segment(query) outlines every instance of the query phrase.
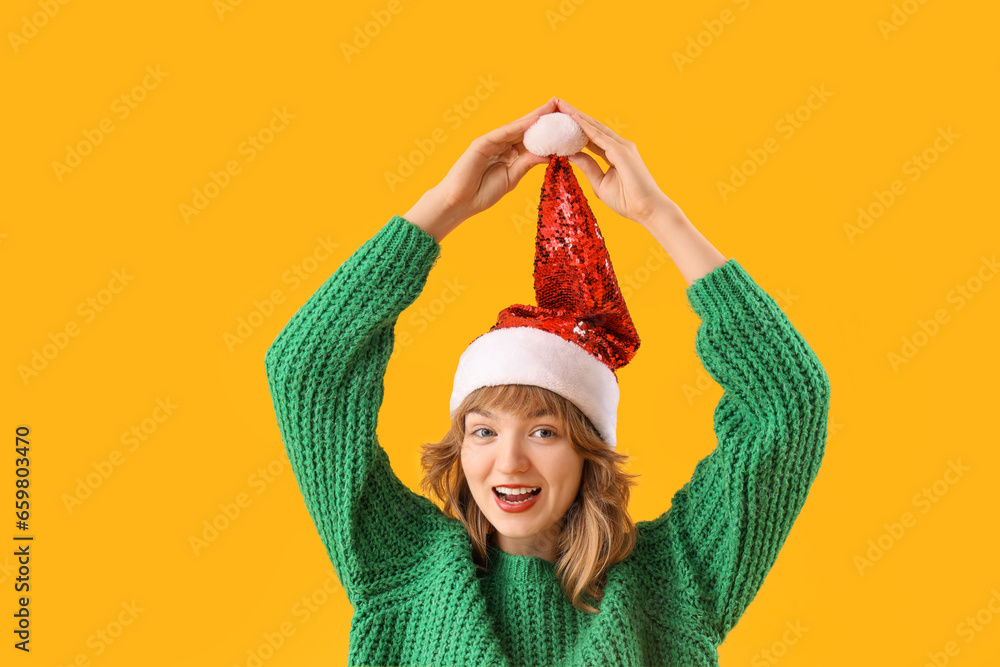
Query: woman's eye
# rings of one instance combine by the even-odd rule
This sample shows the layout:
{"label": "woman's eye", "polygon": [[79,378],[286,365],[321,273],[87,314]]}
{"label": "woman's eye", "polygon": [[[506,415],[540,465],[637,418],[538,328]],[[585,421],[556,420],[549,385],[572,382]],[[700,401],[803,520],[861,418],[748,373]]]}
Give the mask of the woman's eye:
{"label": "woman's eye", "polygon": [[[482,427],[471,431],[471,435],[480,438],[488,438],[497,435],[490,428]],[[541,437],[545,439],[553,439],[559,436],[553,429],[545,428],[539,428],[534,431],[534,433],[541,433]]]}

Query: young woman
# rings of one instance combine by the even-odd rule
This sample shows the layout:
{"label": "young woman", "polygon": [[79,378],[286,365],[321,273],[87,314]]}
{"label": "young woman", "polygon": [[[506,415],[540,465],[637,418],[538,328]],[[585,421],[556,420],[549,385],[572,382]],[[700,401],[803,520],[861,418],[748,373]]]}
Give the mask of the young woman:
{"label": "young woman", "polygon": [[[353,608],[349,665],[718,665],[717,649],[757,593],[801,509],[823,458],[830,390],[823,366],[771,297],[732,259],[726,260],[656,185],[633,144],[555,97],[526,116],[474,140],[445,177],[402,216],[396,215],[350,256],[293,316],[266,352],[266,370],[281,435],[308,510]],[[385,370],[394,345],[394,326],[399,314],[420,295],[446,234],[511,191],[530,168],[549,161],[524,150],[523,134],[540,116],[558,111],[572,116],[589,138],[588,148],[609,166],[605,173],[594,158],[582,152],[569,158],[586,176],[597,196],[615,212],[645,227],[663,247],[687,282],[687,298],[701,319],[695,346],[709,373],[725,389],[714,415],[717,444],[659,518],[633,524],[626,512],[632,476],[624,472],[625,461],[589,416],[595,413],[551,390],[526,384],[482,386],[464,396],[443,441],[423,446],[424,486],[443,502],[444,509],[406,487],[395,475],[375,435]]]}

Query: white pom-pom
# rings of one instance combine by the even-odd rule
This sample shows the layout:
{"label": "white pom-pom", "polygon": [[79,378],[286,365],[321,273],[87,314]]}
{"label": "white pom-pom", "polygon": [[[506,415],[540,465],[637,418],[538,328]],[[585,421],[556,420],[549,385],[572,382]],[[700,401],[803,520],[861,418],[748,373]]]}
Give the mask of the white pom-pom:
{"label": "white pom-pom", "polygon": [[542,116],[524,132],[523,143],[525,148],[532,153],[542,157],[554,155],[564,156],[574,154],[581,151],[587,144],[589,140],[577,122],[570,115],[560,112],[554,112]]}

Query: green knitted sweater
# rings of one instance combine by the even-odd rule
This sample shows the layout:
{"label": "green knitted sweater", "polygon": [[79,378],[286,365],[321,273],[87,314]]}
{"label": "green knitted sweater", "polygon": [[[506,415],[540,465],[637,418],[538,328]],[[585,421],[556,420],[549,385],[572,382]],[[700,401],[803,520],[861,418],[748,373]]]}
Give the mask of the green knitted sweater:
{"label": "green knitted sweater", "polygon": [[627,558],[609,569],[598,614],[575,609],[560,588],[554,564],[537,556],[510,555],[491,545],[489,571],[477,574],[469,537],[461,523],[399,481],[375,433],[384,391],[383,377],[394,345],[394,327],[400,313],[418,297],[442,248],[431,235],[397,214],[356,250],[290,319],[265,354],[265,366],[279,430],[306,507],[354,611],[350,629],[348,665],[477,665],[717,666],[717,649],[759,590],[804,503],[823,456],[830,391],[828,377],[817,358],[771,297],[732,258],[686,288],[687,299],[701,320],[694,347],[710,375],[725,390],[713,414],[717,447],[696,465],[691,480],[672,496],[672,506],[655,520],[637,522],[637,546]]}

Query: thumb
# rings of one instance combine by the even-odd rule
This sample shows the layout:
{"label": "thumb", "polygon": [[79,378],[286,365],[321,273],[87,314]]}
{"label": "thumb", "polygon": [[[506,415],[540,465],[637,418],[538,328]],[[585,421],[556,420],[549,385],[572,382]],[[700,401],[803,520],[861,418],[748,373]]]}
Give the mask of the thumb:
{"label": "thumb", "polygon": [[527,172],[532,168],[540,164],[548,164],[549,158],[545,157],[541,157],[527,151],[525,151],[512,163],[508,169],[508,174],[512,189],[516,186]]}
{"label": "thumb", "polygon": [[568,157],[569,161],[576,166],[583,172],[595,193],[599,193],[599,186],[605,175],[594,158],[584,152],[579,152]]}

